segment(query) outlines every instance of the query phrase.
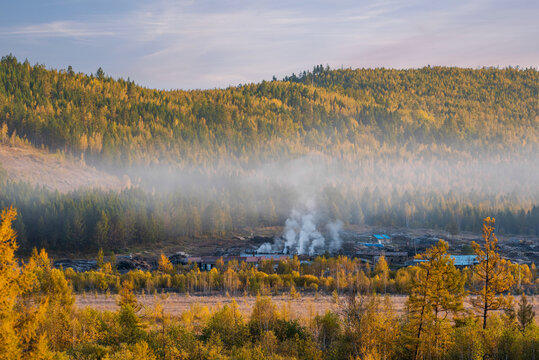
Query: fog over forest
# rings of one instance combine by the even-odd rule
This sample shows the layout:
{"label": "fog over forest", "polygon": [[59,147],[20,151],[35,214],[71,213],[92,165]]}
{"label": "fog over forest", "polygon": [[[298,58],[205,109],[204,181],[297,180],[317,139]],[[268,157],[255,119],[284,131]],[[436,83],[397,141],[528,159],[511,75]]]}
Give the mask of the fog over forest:
{"label": "fog over forest", "polygon": [[495,2],[491,1],[267,1],[11,1],[3,1],[0,14],[0,78],[0,360],[472,360],[536,360],[539,350],[539,82],[538,1]]}
{"label": "fog over forest", "polygon": [[[27,251],[36,246],[65,251],[95,252],[102,247],[117,251],[138,245],[191,243],[198,238],[222,239],[270,228],[279,235],[291,234],[287,245],[308,252],[321,236],[337,239],[338,227],[360,226],[444,229],[456,233],[463,231],[480,232],[483,217],[494,216],[499,234],[539,234],[539,155],[539,110],[537,104],[539,73],[536,69],[503,68],[464,69],[451,67],[430,67],[406,70],[382,69],[331,69],[321,66],[283,79],[213,90],[163,91],[143,88],[132,81],[108,77],[101,68],[94,74],[75,73],[74,69],[52,70],[7,55],[0,62],[0,142],[13,170],[20,164],[16,158],[9,159],[10,147],[21,145],[33,160],[55,156],[55,184],[84,182],[63,177],[62,162],[72,164],[69,174],[88,165],[96,170],[80,172],[96,179],[101,171],[108,178],[109,190],[68,187],[59,192],[32,170],[25,176],[40,179],[38,188],[1,171],[0,206],[16,205],[20,213],[16,225],[21,237],[21,249]],[[303,229],[313,234],[308,243],[299,241]]]}

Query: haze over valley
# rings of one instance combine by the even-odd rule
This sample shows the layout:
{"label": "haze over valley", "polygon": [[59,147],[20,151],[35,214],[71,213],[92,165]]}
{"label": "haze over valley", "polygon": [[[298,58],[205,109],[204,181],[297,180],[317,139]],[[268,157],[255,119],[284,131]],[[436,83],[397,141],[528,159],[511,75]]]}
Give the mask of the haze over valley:
{"label": "haze over valley", "polygon": [[235,1],[223,0],[37,1],[4,1],[0,15],[0,270],[0,360],[535,360],[539,352],[539,145],[539,1],[407,1]]}
{"label": "haze over valley", "polygon": [[531,69],[465,69],[437,67],[414,70],[333,70],[317,65],[312,71],[272,81],[214,90],[163,91],[141,88],[131,81],[111,79],[101,70],[91,76],[69,70],[51,70],[6,56],[1,61],[0,113],[2,136],[3,189],[0,199],[3,206],[15,205],[21,213],[20,225],[23,250],[44,245],[47,249],[93,253],[100,247],[122,252],[131,246],[165,243],[183,245],[198,238],[209,239],[249,233],[253,228],[282,227],[298,213],[310,216],[315,230],[328,236],[327,224],[411,227],[479,231],[482,217],[495,215],[500,233],[538,235],[539,163],[538,71]]}

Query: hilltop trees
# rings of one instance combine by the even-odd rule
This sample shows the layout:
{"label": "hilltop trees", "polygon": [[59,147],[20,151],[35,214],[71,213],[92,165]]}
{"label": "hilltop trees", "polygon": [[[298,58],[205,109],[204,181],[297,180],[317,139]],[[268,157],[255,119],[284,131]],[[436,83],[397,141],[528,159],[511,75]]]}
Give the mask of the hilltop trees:
{"label": "hilltop trees", "polygon": [[473,241],[472,245],[477,258],[478,264],[474,266],[474,275],[478,277],[480,282],[479,287],[471,290],[472,296],[471,301],[477,313],[483,320],[483,329],[487,328],[487,319],[490,311],[508,308],[511,303],[510,299],[504,297],[503,293],[508,291],[513,284],[514,280],[509,267],[509,262],[501,258],[497,248],[497,244],[498,240],[494,232],[495,219],[488,217],[483,220],[483,238],[484,242],[483,247]]}
{"label": "hilltop trees", "polygon": [[397,155],[402,147],[437,154],[442,144],[448,149],[473,147],[477,148],[536,149],[539,135],[535,121],[537,114],[536,97],[539,72],[533,69],[466,69],[435,67],[409,70],[374,69],[346,70],[317,69],[313,72],[276,81],[215,90],[173,91],[149,90],[122,79],[113,80],[100,69],[92,76],[66,71],[46,70],[44,66],[18,62],[13,56],[5,56],[0,63],[0,124],[6,123],[10,133],[15,132],[36,145],[83,155],[90,162],[100,161],[115,166],[168,162],[210,165],[216,159],[230,158],[244,164],[257,162],[269,156],[274,159],[313,152],[322,152],[351,159],[357,156],[371,156],[381,152]]}

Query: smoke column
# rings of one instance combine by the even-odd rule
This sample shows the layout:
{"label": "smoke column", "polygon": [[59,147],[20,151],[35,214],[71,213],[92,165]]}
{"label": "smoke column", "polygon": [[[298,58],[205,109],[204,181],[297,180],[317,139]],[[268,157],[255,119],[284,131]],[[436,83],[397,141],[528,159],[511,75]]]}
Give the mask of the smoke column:
{"label": "smoke column", "polygon": [[326,225],[326,228],[329,234],[331,240],[328,247],[329,247],[329,252],[334,253],[338,251],[342,248],[342,240],[340,236],[340,232],[341,232],[343,227],[343,223],[341,220],[337,220],[331,222]]}
{"label": "smoke column", "polygon": [[342,240],[339,233],[342,229],[343,223],[339,220],[327,224],[326,227],[329,237],[327,243],[323,235],[317,230],[314,211],[307,211],[303,213],[294,209],[285,223],[285,227],[281,238],[275,238],[273,244],[267,243],[260,246],[257,251],[259,253],[277,253],[307,255],[314,255],[322,253],[326,250],[332,253],[339,251],[342,246]]}

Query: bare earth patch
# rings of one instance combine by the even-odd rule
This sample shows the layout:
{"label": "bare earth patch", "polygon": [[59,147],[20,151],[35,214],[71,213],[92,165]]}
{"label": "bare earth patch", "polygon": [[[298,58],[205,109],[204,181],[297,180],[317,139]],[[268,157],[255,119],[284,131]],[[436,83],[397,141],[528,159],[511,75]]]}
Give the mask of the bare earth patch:
{"label": "bare earth patch", "polygon": [[82,187],[89,188],[101,188],[106,190],[123,188],[126,185],[118,178],[89,166],[80,161],[71,160],[61,155],[53,154],[43,150],[37,149],[29,145],[9,145],[0,143],[0,166],[6,171],[9,178],[15,180],[27,182],[34,185],[43,186],[52,190],[57,190],[61,192],[68,192]]}

